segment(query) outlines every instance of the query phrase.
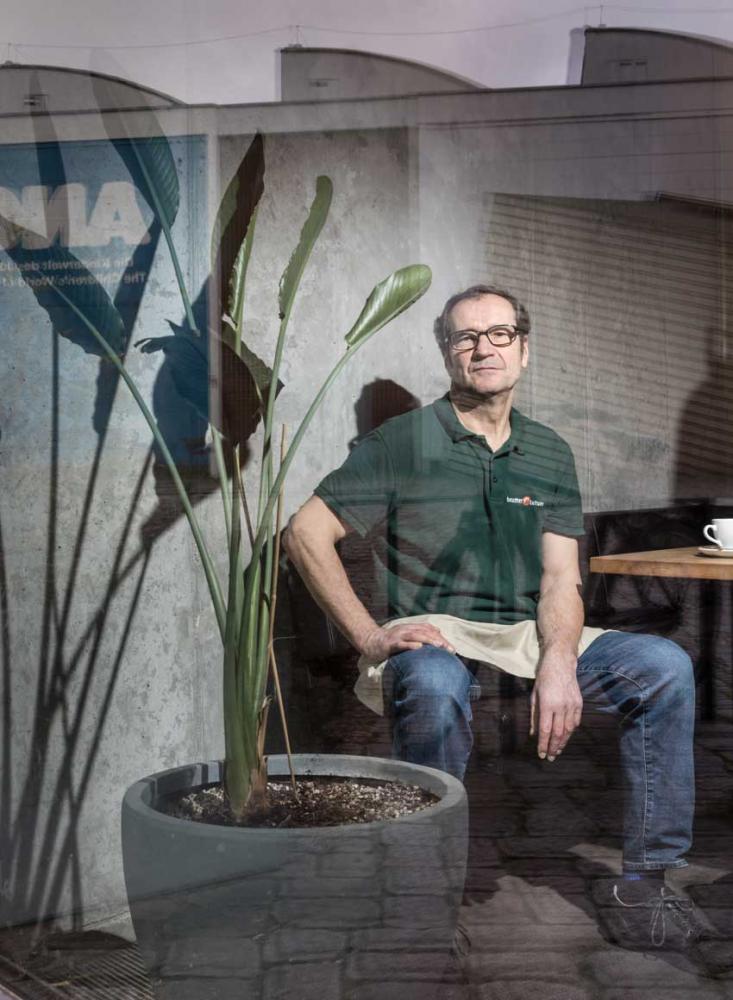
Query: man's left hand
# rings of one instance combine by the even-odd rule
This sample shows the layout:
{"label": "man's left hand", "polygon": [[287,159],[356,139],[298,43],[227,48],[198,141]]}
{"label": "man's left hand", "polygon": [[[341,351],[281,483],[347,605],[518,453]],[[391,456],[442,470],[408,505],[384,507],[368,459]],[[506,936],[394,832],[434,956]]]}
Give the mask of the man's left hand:
{"label": "man's left hand", "polygon": [[574,655],[547,650],[542,657],[531,699],[530,735],[538,734],[538,756],[553,761],[564,749],[571,735],[580,723],[583,703],[576,677],[576,659]]}

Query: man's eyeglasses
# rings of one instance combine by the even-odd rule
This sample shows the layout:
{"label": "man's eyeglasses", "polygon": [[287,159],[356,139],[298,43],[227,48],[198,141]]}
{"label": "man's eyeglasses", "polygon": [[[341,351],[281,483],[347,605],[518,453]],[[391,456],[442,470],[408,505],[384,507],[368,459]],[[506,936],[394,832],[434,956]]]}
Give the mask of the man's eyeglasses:
{"label": "man's eyeglasses", "polygon": [[481,337],[485,335],[494,347],[509,347],[520,334],[516,326],[501,324],[492,326],[485,331],[465,330],[455,331],[449,335],[448,342],[451,349],[455,352],[460,353],[475,350]]}

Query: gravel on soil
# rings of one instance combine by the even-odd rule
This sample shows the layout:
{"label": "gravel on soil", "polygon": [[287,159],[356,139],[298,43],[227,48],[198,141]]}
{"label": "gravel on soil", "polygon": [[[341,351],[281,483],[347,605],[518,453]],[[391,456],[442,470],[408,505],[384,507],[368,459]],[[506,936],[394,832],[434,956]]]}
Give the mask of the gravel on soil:
{"label": "gravel on soil", "polygon": [[251,809],[239,821],[231,811],[222,786],[218,784],[197,789],[184,795],[171,796],[161,802],[159,808],[164,812],[177,818],[216,825],[283,828],[332,826],[353,823],[364,823],[395,818],[421,810],[439,801],[438,797],[416,786],[397,782],[383,782],[367,779],[329,778],[297,778],[295,791],[289,782],[268,782],[265,802]]}

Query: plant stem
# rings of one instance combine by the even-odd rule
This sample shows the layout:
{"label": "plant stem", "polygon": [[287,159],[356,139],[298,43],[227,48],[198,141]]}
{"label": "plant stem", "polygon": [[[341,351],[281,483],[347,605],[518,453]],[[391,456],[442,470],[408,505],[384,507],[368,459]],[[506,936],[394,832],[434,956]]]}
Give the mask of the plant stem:
{"label": "plant stem", "polygon": [[166,222],[163,226],[163,230],[169,249],[179,289],[184,306],[188,325],[192,334],[200,337],[200,333],[196,326],[188,293],[184,281],[183,276],[173,242],[170,230]]}
{"label": "plant stem", "polygon": [[231,540],[232,522],[232,508],[227,488],[227,476],[226,465],[222,445],[222,437],[217,428],[210,424],[210,428],[217,466],[217,471],[219,479],[227,538]]}
{"label": "plant stem", "polygon": [[253,545],[254,535],[250,512],[245,490],[244,483],[240,469],[239,475],[240,479],[240,496],[248,534],[250,545]]}
{"label": "plant stem", "polygon": [[[292,757],[292,753],[279,673],[274,652],[273,640],[276,608],[277,604],[277,588],[279,569],[282,509],[284,489],[281,487],[278,497],[276,518],[274,559],[272,572],[270,624],[268,638],[269,661],[274,680],[278,705],[282,724],[293,791],[296,792],[296,783]],[[280,451],[280,465],[283,461],[285,450],[286,428],[283,423],[281,432]]]}
{"label": "plant stem", "polygon": [[365,341],[361,341],[352,347],[349,347],[337,362],[323,383],[302,420],[290,445],[273,484],[262,517],[263,526],[260,527],[255,538],[250,565],[250,569],[260,557],[265,539],[264,522],[271,515],[276,503],[278,495],[298,447],[312,419],[328,391],[342,369],[353,355]]}
{"label": "plant stem", "polygon": [[223,654],[223,706],[226,762],[224,776],[227,795],[235,812],[242,810],[248,793],[247,776],[251,769],[243,730],[245,722],[239,709],[238,689],[240,664],[238,659],[239,645],[237,631],[240,620],[240,602],[242,598],[241,563],[241,535],[238,491],[240,482],[239,467],[239,446],[235,445],[232,452],[233,470],[231,481],[231,497],[232,529],[229,538],[229,581],[226,626]]}
{"label": "plant stem", "polygon": [[[347,349],[331,371],[322,385],[301,422],[282,462],[261,517],[259,528],[252,547],[252,553],[249,566],[247,570],[245,591],[239,635],[240,641],[240,657],[243,669],[257,670],[258,664],[254,661],[258,648],[257,639],[252,637],[253,629],[252,625],[257,619],[257,597],[261,567],[260,562],[266,534],[269,530],[270,518],[286,475],[301,441],[315,413],[322,402],[328,390],[348,361],[366,340],[362,340]],[[261,677],[258,670],[256,681],[256,690],[260,691]]]}

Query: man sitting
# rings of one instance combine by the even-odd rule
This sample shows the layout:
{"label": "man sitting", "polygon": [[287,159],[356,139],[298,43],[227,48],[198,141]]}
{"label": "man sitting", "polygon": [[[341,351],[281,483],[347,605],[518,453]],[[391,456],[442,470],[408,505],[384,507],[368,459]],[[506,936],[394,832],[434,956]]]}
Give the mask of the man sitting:
{"label": "man sitting", "polygon": [[[695,698],[691,659],[679,646],[664,638],[583,627],[577,538],[584,534],[574,460],[568,445],[551,429],[524,416],[512,406],[515,388],[529,361],[530,321],[527,311],[510,292],[480,284],[450,298],[436,322],[436,335],[450,380],[450,392],[430,405],[388,421],[361,441],[341,467],[326,477],[290,522],[284,544],[316,600],[361,654],[357,693],[369,706],[381,711],[383,670],[392,707],[395,754],[402,759],[443,769],[462,779],[472,747],[470,694],[475,678],[466,661],[481,660],[514,674],[536,678],[531,699],[531,728],[540,758],[556,762],[579,724],[584,702],[619,719],[621,760],[626,788],[622,877],[611,882],[600,909],[613,940],[630,948],[683,947],[697,957],[705,934],[688,901],[665,888],[664,871],[686,866],[694,809],[693,741]],[[379,625],[354,594],[335,545],[351,530],[371,538],[386,577],[391,621]]]}

